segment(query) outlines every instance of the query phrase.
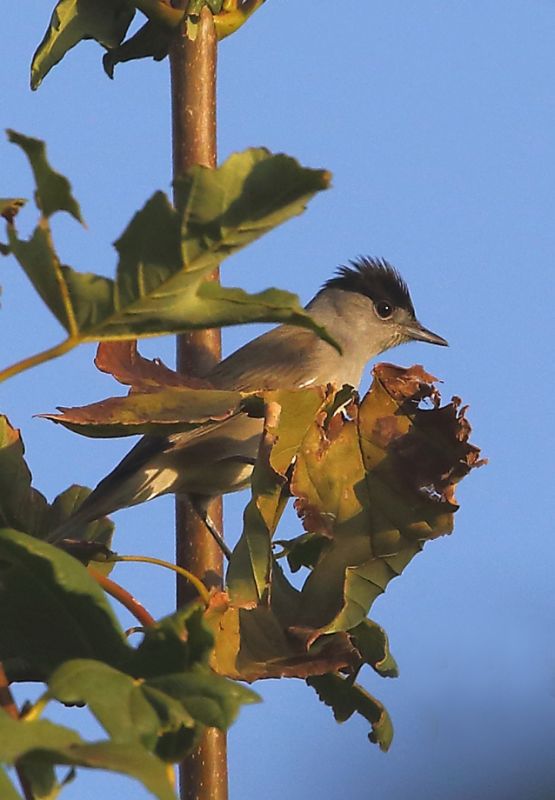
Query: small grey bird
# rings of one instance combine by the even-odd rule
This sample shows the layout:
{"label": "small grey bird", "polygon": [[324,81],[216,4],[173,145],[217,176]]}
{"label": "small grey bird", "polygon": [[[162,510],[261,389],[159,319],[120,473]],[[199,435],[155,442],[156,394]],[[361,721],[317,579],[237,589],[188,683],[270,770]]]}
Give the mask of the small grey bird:
{"label": "small grey bird", "polygon": [[[422,326],[417,319],[407,286],[397,271],[384,260],[360,258],[340,268],[307,305],[307,311],[341,345],[341,353],[310,330],[281,325],[246,344],[218,364],[205,377],[218,389],[249,391],[283,388],[300,388],[331,383],[340,388],[344,383],[358,388],[366,362],[398,344],[415,340],[446,346],[446,340]],[[225,420],[207,423],[193,430],[161,437],[145,435],[107,477],[103,479],[75,513],[49,537],[54,542],[73,536],[87,524],[119,509],[141,503],[166,493],[186,494],[224,551],[230,553],[206,512],[209,501],[215,496],[240,490],[249,485],[263,427],[262,419],[239,414]]]}

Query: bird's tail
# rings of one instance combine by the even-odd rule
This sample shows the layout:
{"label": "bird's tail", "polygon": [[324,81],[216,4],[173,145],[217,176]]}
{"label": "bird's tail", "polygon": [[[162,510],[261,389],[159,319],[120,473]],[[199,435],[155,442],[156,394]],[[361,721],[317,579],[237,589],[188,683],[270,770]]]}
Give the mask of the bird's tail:
{"label": "bird's tail", "polygon": [[120,509],[138,504],[170,491],[176,479],[175,471],[156,464],[148,464],[153,448],[144,438],[138,444],[109,475],[103,479],[73,514],[49,535],[48,542],[55,543],[68,538],[83,538],[84,530],[88,524]]}

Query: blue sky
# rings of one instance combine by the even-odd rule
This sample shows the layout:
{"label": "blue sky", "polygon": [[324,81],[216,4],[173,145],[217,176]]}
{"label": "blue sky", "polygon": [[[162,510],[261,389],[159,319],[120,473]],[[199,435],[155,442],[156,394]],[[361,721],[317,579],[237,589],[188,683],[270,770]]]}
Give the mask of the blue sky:
{"label": "blue sky", "polygon": [[[420,363],[442,379],[445,399],[456,393],[469,405],[474,438],[491,462],[461,485],[455,534],[431,544],[374,605],[372,616],[387,629],[402,675],[394,681],[363,673],[364,684],[386,704],[397,731],[391,751],[384,755],[366,741],[367,723],[356,720],[340,726],[300,681],[258,683],[265,704],[246,709],[230,733],[230,790],[232,800],[263,794],[268,799],[388,796],[389,800],[467,800],[471,798],[544,800],[554,794],[555,664],[553,580],[551,403],[552,377],[555,144],[555,4],[548,2],[459,2],[285,3],[269,0],[243,31],[220,45],[218,114],[220,159],[250,145],[263,145],[334,173],[333,189],[314,199],[306,213],[225,263],[223,282],[255,291],[273,285],[294,290],[306,301],[339,264],[361,253],[387,257],[406,277],[421,321],[450,340],[450,349],[411,344],[390,354],[400,364]],[[89,228],[83,230],[67,217],[54,220],[56,239],[66,262],[79,269],[112,274],[115,264],[114,242],[135,210],[158,188],[170,189],[169,65],[148,61],[119,65],[113,83],[102,74],[100,48],[91,41],[74,50],[33,95],[28,88],[28,63],[49,19],[49,2],[28,0],[24,14],[12,5],[3,15],[0,124],[46,140],[52,164],[70,177]],[[2,386],[1,408],[22,431],[36,486],[51,497],[74,481],[93,486],[129,448],[129,442],[83,440],[32,415],[60,405],[82,404],[118,392],[118,386],[92,368],[93,348],[85,347]],[[61,333],[12,261],[1,260],[0,358],[3,365],[59,340]],[[118,549],[172,558],[172,500],[167,498],[118,514]],[[115,573],[156,616],[168,612],[173,601],[173,583],[149,567],[124,565]],[[89,800],[102,791],[140,800],[148,794],[126,779],[84,772],[63,798]],[[0,140],[1,195],[32,196],[31,176],[18,149]],[[240,531],[242,496],[226,502],[229,537]],[[173,341],[161,339],[145,343],[143,352],[173,361]],[[256,333],[253,327],[225,332],[226,352]],[[29,207],[21,215],[21,230],[29,232],[35,216]]]}

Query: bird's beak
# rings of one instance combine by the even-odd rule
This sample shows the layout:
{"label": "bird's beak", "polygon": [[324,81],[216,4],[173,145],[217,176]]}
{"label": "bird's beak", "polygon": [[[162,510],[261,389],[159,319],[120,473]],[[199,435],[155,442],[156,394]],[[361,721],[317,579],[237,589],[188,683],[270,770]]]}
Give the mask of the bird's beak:
{"label": "bird's beak", "polygon": [[448,346],[448,342],[442,337],[425,328],[416,319],[415,321],[405,326],[405,334],[412,339],[442,346]]}

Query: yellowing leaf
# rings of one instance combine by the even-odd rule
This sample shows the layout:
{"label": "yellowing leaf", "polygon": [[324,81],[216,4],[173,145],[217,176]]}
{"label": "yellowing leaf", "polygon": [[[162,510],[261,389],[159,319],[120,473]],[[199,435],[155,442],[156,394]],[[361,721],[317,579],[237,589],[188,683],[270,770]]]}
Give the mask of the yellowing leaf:
{"label": "yellowing leaf", "polygon": [[213,390],[195,390],[184,386],[144,393],[134,392],[126,397],[114,397],[82,407],[68,408],[60,407],[60,414],[43,414],[39,416],[61,424],[73,431],[90,437],[115,437],[149,433],[159,435],[188,430],[203,423],[223,420],[241,411],[243,396],[240,392]]}
{"label": "yellowing leaf", "polygon": [[308,648],[302,639],[290,635],[277,615],[272,609],[259,606],[251,608],[240,608],[230,603],[226,594],[221,593],[213,595],[211,605],[206,614],[206,622],[212,628],[215,639],[215,648],[210,664],[216,672],[231,678],[251,682],[262,678],[295,677],[303,678],[345,668],[352,669],[360,663],[360,656],[346,635],[341,633],[321,637]]}
{"label": "yellowing leaf", "polygon": [[325,391],[321,386],[303,390],[278,390],[264,393],[265,411],[265,420],[257,462],[252,481],[252,498],[244,511],[244,530],[230,561],[227,578],[231,598],[236,605],[267,602],[272,570],[271,540],[288,497],[282,494],[286,484],[286,472],[294,460],[307,430],[326,397]]}
{"label": "yellowing leaf", "polygon": [[478,449],[468,442],[470,427],[457,399],[440,408],[440,398],[428,375],[418,366],[407,370],[389,365],[378,365],[374,370],[374,383],[359,407],[351,406],[349,419],[335,415],[329,422],[318,420],[313,423],[297,460],[291,484],[298,511],[308,532],[320,534],[327,539],[301,593],[300,627],[325,631],[350,630],[365,618],[374,599],[422,548],[425,541],[451,532],[456,506],[454,496],[455,484],[473,468],[482,464]]}

